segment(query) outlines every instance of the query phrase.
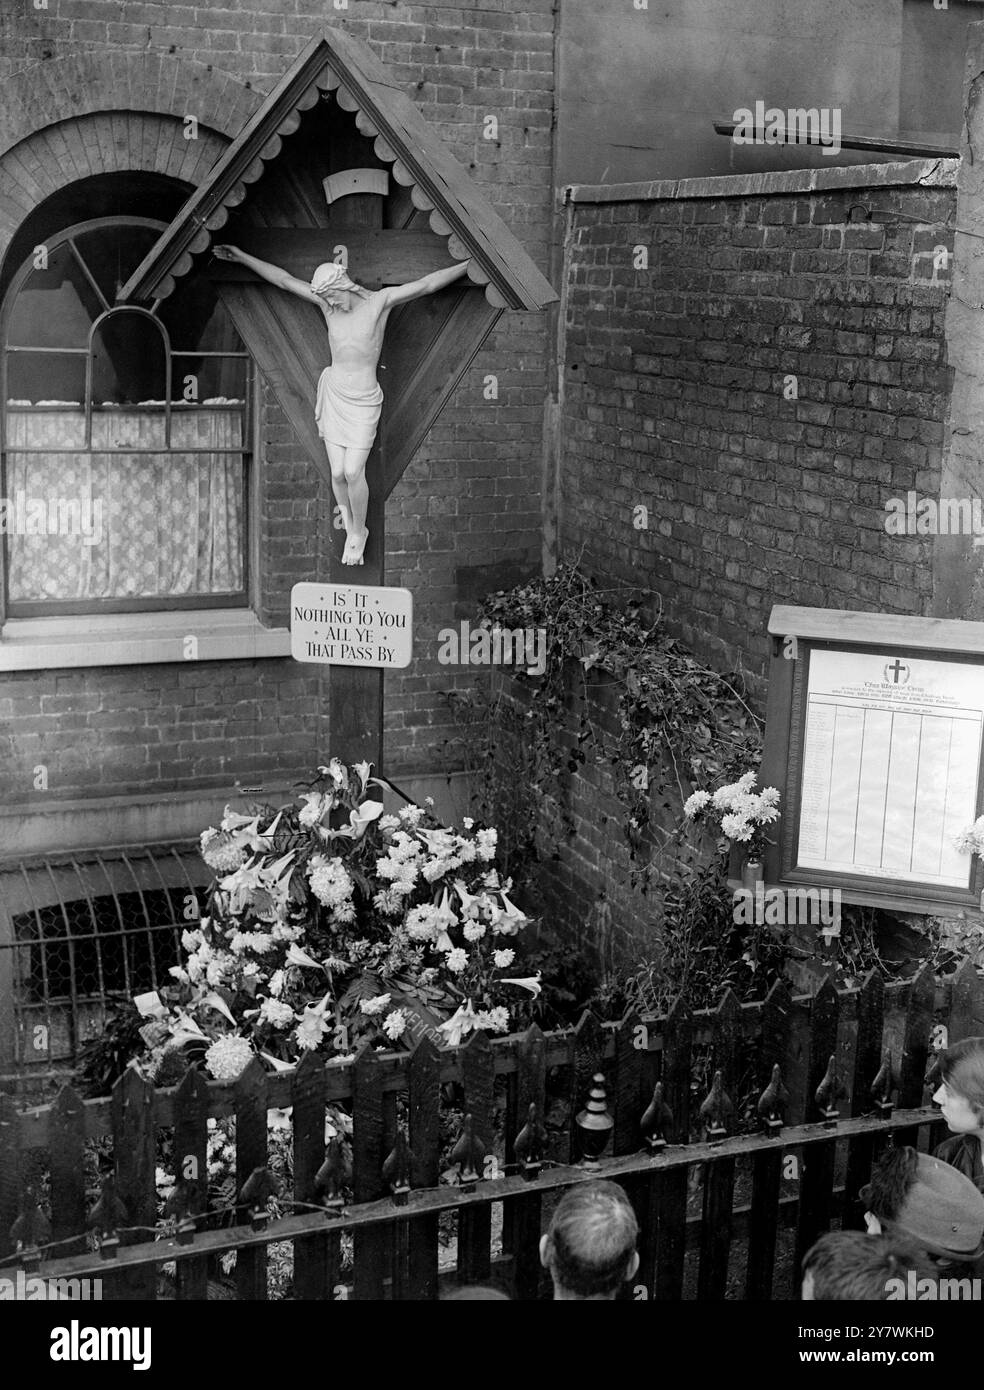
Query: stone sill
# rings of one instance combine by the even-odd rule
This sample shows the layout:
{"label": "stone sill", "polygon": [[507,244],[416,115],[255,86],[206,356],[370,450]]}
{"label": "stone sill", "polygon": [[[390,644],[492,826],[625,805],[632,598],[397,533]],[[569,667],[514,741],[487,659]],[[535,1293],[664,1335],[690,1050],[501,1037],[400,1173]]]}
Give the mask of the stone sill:
{"label": "stone sill", "polygon": [[[8,620],[0,631],[0,671],[44,670],[186,662],[190,660],[233,660],[290,656],[290,629],[264,627],[251,610],[239,608],[120,614]],[[195,638],[196,646],[189,649],[188,638]]]}

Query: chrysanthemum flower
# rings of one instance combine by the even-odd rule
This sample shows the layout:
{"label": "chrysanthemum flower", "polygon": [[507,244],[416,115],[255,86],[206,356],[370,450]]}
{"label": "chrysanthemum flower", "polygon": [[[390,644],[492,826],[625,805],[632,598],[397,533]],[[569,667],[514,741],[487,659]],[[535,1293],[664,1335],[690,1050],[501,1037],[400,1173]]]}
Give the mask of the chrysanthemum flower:
{"label": "chrysanthemum flower", "polygon": [[252,1047],[248,1039],[230,1033],[219,1038],[210,1046],[205,1055],[205,1064],[212,1077],[221,1080],[236,1080],[251,1060],[253,1053]]}
{"label": "chrysanthemum flower", "polygon": [[399,1009],[390,1012],[384,1020],[382,1026],[383,1031],[389,1039],[396,1040],[405,1032],[407,1024],[407,1016],[405,1010]]}

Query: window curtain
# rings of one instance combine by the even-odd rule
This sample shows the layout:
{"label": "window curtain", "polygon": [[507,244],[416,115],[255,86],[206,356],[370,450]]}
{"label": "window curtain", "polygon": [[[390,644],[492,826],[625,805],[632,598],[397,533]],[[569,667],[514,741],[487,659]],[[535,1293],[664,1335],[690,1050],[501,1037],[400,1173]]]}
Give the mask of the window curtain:
{"label": "window curtain", "polygon": [[[17,446],[84,449],[85,421],[79,410],[7,410],[8,583],[10,601],[56,601],[182,596],[240,591],[243,586],[243,458],[236,454],[181,453],[187,449],[243,448],[241,409],[173,409],[170,452],[164,452],[164,410],[105,410],[93,413],[92,452],[75,454],[16,453]],[[30,518],[32,501],[50,531],[60,505],[66,518],[77,515],[84,534],[14,534],[19,517]],[[126,447],[161,448],[161,453],[127,454]]]}

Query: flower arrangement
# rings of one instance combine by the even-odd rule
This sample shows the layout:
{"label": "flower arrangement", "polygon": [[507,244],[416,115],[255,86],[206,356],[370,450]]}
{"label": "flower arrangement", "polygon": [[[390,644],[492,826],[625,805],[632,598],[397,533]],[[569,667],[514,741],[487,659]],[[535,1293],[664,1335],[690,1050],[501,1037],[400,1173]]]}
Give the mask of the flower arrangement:
{"label": "flower arrangement", "polygon": [[692,794],[684,803],[684,814],[687,820],[699,824],[705,817],[716,822],[721,833],[730,843],[742,845],[748,860],[759,860],[764,852],[766,842],[765,827],[778,819],[780,793],[775,787],[769,787],[757,794],[752,790],[757,779],[755,772],[746,772],[736,782],[722,786],[712,793],[701,790]]}
{"label": "flower arrangement", "polygon": [[308,1051],[348,1059],[365,1039],[375,1046],[411,1045],[425,1032],[437,1042],[456,1044],[473,1029],[508,1033],[524,994],[540,993],[539,977],[521,977],[516,969],[520,934],[529,919],[509,898],[513,883],[496,869],[497,832],[466,819],[460,832],[441,826],[424,806],[407,805],[396,815],[386,815],[368,762],[346,767],[332,758],[296,804],[241,814],[227,808],[219,828],[210,827],[200,836],[203,859],[215,873],[204,916],[183,933],[184,961],[172,969],[173,985],[135,1001],[148,1022],[140,1032],[149,1051],[143,1060],[160,1084],[169,1081],[174,1055],[200,1055],[210,1076],[232,1081],[257,1054],[275,1069],[291,1066]]}
{"label": "flower arrangement", "polygon": [[979,857],[984,858],[984,816],[977,818],[974,824],[955,837],[954,844],[960,853],[975,854]]}

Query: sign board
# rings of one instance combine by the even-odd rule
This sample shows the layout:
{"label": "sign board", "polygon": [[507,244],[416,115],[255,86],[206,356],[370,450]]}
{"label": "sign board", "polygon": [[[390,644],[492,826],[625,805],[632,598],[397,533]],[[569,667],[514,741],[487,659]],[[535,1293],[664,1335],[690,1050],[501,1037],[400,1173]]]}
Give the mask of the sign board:
{"label": "sign board", "polygon": [[291,653],[300,662],[391,669],[405,668],[412,660],[412,593],[404,588],[350,585],[327,583],[299,583],[292,587],[290,609]]}
{"label": "sign board", "polygon": [[984,811],[984,624],[968,622],[782,606],[773,608],[768,628],[774,640],[761,785],[779,787],[781,816],[766,850],[765,875],[768,884],[838,887],[844,901],[950,916],[981,911],[984,864],[955,843]]}

